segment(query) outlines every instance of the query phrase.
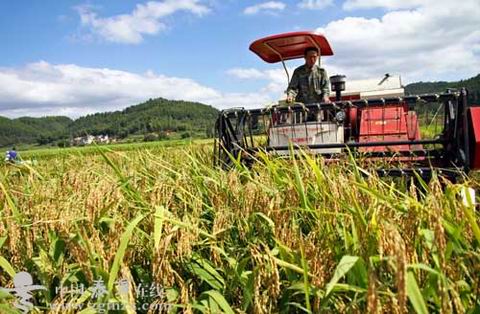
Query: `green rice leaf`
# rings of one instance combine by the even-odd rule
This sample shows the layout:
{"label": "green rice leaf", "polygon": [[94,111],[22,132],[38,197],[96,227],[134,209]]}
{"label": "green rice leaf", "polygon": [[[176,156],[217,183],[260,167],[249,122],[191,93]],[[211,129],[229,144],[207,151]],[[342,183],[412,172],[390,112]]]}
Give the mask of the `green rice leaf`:
{"label": "green rice leaf", "polygon": [[276,230],[275,229],[275,224],[272,219],[271,220],[268,216],[261,212],[256,212],[251,215],[253,216],[258,216],[267,222],[270,227],[271,227],[272,231]]}
{"label": "green rice leaf", "polygon": [[2,248],[5,242],[8,237],[9,236],[3,236],[5,237],[0,237],[0,249]]}
{"label": "green rice leaf", "polygon": [[300,197],[301,205],[302,208],[307,209],[309,208],[308,199],[306,194],[305,187],[304,187],[297,162],[293,152],[293,147],[292,143],[289,147],[290,153],[292,157],[295,177],[295,181],[294,182],[296,190]]}
{"label": "green rice leaf", "polygon": [[14,277],[16,273],[14,269],[10,263],[2,256],[0,256],[0,267],[4,269],[9,275],[12,279]]}
{"label": "green rice leaf", "polygon": [[200,279],[204,281],[208,284],[213,288],[217,290],[223,289],[225,285],[225,282],[222,276],[212,267],[208,261],[198,255],[194,255],[190,263],[187,264],[187,268],[195,275]]}
{"label": "green rice leaf", "polygon": [[337,266],[333,276],[329,283],[327,285],[326,296],[328,296],[332,291],[335,286],[339,281],[342,278],[350,271],[360,258],[357,256],[352,256],[344,255]]}
{"label": "green rice leaf", "polygon": [[414,275],[413,272],[408,272],[407,277],[406,283],[407,285],[407,295],[416,313],[427,314],[428,312],[425,302]]}
{"label": "green rice leaf", "polygon": [[77,313],[79,314],[95,314],[98,312],[93,308],[87,308],[83,310],[79,312]]}
{"label": "green rice leaf", "polygon": [[17,310],[12,308],[11,306],[4,304],[0,304],[0,313],[5,314],[17,314],[21,313],[21,312]]}
{"label": "green rice leaf", "polygon": [[223,313],[231,314],[235,313],[226,300],[222,294],[215,290],[212,290],[201,293],[208,296],[219,306]]}
{"label": "green rice leaf", "polygon": [[5,299],[14,298],[14,296],[13,296],[8,292],[7,291],[7,290],[0,289],[0,300]]}
{"label": "green rice leaf", "polygon": [[12,213],[17,221],[18,222],[20,222],[22,216],[15,203],[8,192],[8,191],[3,181],[3,177],[1,178],[0,179],[0,190],[3,192],[6,202],[10,208],[12,212]]}
{"label": "green rice leaf", "polygon": [[126,251],[129,242],[135,228],[141,220],[145,217],[143,214],[139,214],[133,221],[131,221],[124,232],[121,237],[120,244],[110,271],[108,283],[107,287],[109,292],[111,292],[113,288],[115,281],[117,278],[119,269]]}

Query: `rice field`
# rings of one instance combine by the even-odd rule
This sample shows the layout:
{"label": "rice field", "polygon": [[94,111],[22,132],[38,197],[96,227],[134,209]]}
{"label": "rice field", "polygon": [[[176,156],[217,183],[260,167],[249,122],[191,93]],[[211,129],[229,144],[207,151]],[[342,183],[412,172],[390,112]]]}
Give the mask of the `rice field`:
{"label": "rice field", "polygon": [[[480,309],[480,216],[477,209],[459,196],[465,185],[479,189],[480,179],[466,178],[462,184],[452,184],[437,177],[420,189],[405,181],[382,180],[351,161],[327,166],[323,160],[306,155],[301,159],[275,159],[263,154],[250,170],[239,164],[229,172],[212,167],[212,152],[210,143],[185,144],[173,146],[151,144],[120,149],[114,147],[80,149],[76,151],[30,152],[25,157],[35,159],[36,163],[13,166],[1,165],[0,187],[0,288],[0,313],[7,313],[132,313],[470,313],[478,313]],[[19,274],[30,274],[33,280],[28,286],[19,284]]]}

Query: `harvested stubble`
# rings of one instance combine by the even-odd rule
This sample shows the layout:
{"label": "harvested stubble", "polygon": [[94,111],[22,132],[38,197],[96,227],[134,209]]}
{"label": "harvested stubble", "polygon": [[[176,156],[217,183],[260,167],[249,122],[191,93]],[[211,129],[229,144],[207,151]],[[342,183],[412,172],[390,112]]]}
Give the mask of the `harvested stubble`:
{"label": "harvested stubble", "polygon": [[[435,179],[427,186],[425,195],[407,183],[383,181],[372,175],[367,175],[353,163],[326,166],[323,161],[305,155],[303,159],[281,160],[262,155],[250,170],[237,163],[235,170],[224,171],[211,167],[211,151],[203,146],[197,145],[180,148],[150,147],[134,151],[110,152],[41,158],[36,166],[3,167],[0,180],[0,286],[11,288],[14,272],[27,271],[33,275],[36,284],[44,285],[48,290],[35,293],[35,310],[53,313],[76,313],[74,305],[78,303],[94,305],[118,302],[125,304],[152,304],[149,312],[154,313],[153,304],[173,304],[172,312],[216,313],[387,312],[466,312],[480,309],[480,245],[479,215],[473,208],[463,205],[458,196],[462,186]],[[139,284],[157,283],[163,287],[165,293],[153,298],[140,299],[138,292]],[[82,294],[60,294],[57,287],[83,284],[91,290]],[[0,291],[0,312],[14,310],[12,298]],[[99,297],[91,289],[99,278],[105,282],[107,293]],[[128,295],[120,292],[115,285],[120,278],[132,282]],[[64,306],[63,310],[52,309],[59,304]],[[478,185],[474,179],[465,185]]]}

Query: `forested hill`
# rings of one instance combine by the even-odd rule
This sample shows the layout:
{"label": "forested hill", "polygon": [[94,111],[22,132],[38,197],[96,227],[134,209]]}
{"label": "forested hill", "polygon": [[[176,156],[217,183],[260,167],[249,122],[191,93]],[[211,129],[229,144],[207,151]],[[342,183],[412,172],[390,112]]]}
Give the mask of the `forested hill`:
{"label": "forested hill", "polygon": [[152,132],[160,132],[164,131],[173,132],[201,132],[205,134],[207,130],[212,129],[218,112],[218,110],[210,106],[199,103],[188,102],[184,101],[173,101],[159,98],[157,99],[151,99],[144,103],[126,108],[122,111],[99,113],[82,117],[74,121],[69,128],[69,132],[74,136],[89,134],[95,135],[104,134],[119,137],[125,137],[130,134],[144,134]]}
{"label": "forested hill", "polygon": [[52,117],[34,118],[26,117],[11,119],[0,117],[0,148],[17,144],[46,144],[69,140],[74,137],[89,134],[94,135],[107,134],[111,137],[122,138],[132,135],[141,135],[151,133],[157,134],[164,133],[181,132],[185,134],[200,134],[205,135],[210,133],[219,110],[210,106],[199,103],[182,101],[173,101],[160,98],[149,100],[141,104],[129,107],[121,111],[98,113],[86,116],[73,120],[67,117]]}
{"label": "forested hill", "polygon": [[14,119],[9,119],[4,117],[0,117],[0,146],[4,146],[22,143],[31,143],[40,142],[50,138],[51,139],[59,139],[68,137],[68,127],[73,122],[69,117],[55,116],[50,117],[36,118],[25,117]]}
{"label": "forested hill", "polygon": [[480,73],[476,76],[468,79],[455,82],[447,82],[443,81],[435,82],[420,82],[409,84],[405,87],[405,93],[409,95],[418,94],[436,93],[440,93],[445,92],[448,88],[452,88],[457,89],[463,87],[467,88],[469,92],[469,100],[476,104],[480,104]]}

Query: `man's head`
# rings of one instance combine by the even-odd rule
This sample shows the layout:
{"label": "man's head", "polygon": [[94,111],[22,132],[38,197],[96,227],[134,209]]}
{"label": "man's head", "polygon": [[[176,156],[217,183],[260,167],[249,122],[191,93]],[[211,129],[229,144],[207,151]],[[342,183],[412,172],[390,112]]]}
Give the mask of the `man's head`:
{"label": "man's head", "polygon": [[306,66],[310,68],[314,66],[315,65],[317,61],[319,56],[319,52],[318,48],[314,47],[309,47],[305,49],[304,54],[305,62]]}

